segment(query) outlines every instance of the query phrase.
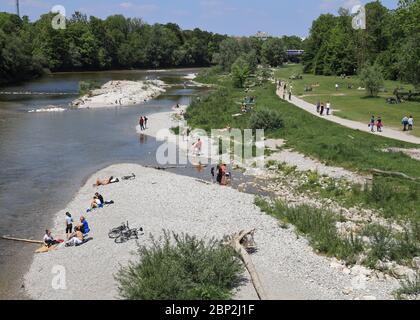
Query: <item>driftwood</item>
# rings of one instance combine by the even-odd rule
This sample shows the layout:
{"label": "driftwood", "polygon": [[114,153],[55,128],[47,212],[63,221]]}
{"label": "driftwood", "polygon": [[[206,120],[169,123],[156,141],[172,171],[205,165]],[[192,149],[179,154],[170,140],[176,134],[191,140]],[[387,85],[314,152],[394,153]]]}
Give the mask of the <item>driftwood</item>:
{"label": "driftwood", "polygon": [[249,231],[242,231],[232,236],[228,239],[228,244],[233,247],[235,251],[239,254],[246,267],[251,277],[252,282],[258,296],[260,300],[268,300],[267,296],[261,282],[255,267],[248,253],[249,250],[255,250],[255,244],[253,240],[253,236],[256,230],[251,230]]}
{"label": "driftwood", "polygon": [[403,173],[398,172],[394,172],[384,171],[376,169],[372,169],[371,172],[374,174],[389,176],[393,176],[402,178],[417,182],[420,181],[420,178],[411,177]]}
{"label": "driftwood", "polygon": [[2,236],[1,239],[6,240],[20,242],[35,244],[44,244],[44,242],[42,241],[27,239],[21,239],[8,236]]}

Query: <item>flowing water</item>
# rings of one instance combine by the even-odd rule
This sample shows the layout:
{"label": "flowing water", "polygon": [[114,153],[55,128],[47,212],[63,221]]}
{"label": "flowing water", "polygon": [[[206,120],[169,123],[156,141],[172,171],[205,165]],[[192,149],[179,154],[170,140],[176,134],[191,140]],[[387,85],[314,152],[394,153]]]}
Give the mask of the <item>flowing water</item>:
{"label": "flowing water", "polygon": [[[175,103],[188,104],[193,96],[199,94],[205,89],[192,86],[184,88],[185,76],[198,70],[169,70],[160,72],[134,71],[126,71],[54,74],[23,84],[0,88],[0,235],[13,235],[18,237],[40,239],[46,227],[51,223],[54,213],[62,209],[71,199],[87,178],[96,171],[114,163],[127,162],[152,165],[156,165],[155,152],[158,144],[153,138],[141,136],[135,131],[139,115],[148,115],[160,111],[168,111]],[[67,110],[63,112],[30,112],[51,105],[66,107],[68,103],[76,98],[80,81],[93,80],[104,83],[110,80],[145,80],[158,78],[174,86],[158,98],[138,106],[89,110]],[[0,298],[25,298],[21,289],[23,276],[33,256],[34,246],[0,240]],[[198,172],[191,169],[177,169],[175,173],[191,175],[202,178],[207,178],[208,172]]]}

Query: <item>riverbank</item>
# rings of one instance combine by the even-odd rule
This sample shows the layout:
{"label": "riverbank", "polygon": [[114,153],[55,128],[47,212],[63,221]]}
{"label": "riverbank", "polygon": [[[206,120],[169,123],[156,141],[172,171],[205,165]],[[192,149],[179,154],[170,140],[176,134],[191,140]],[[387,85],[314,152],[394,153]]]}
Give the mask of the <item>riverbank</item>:
{"label": "riverbank", "polygon": [[139,104],[146,102],[157,97],[161,94],[166,91],[164,82],[159,80],[149,80],[145,81],[110,81],[106,83],[99,89],[92,90],[87,94],[75,100],[71,103],[71,107],[84,108],[90,109],[91,108],[102,108],[120,106],[127,106]]}
{"label": "riverbank", "polygon": [[[114,200],[116,204],[86,215],[91,227],[93,240],[80,247],[74,248],[62,248],[47,254],[36,255],[29,271],[25,278],[25,287],[29,296],[34,299],[117,299],[117,284],[113,277],[120,265],[125,265],[132,257],[130,252],[137,247],[134,241],[119,246],[107,236],[109,230],[128,220],[132,227],[143,227],[146,234],[138,241],[146,246],[150,244],[149,234],[159,238],[164,229],[180,233],[185,232],[207,239],[214,237],[220,238],[243,229],[256,228],[256,239],[258,251],[252,258],[271,299],[366,299],[373,295],[378,298],[390,298],[389,293],[396,283],[370,279],[363,288],[348,295],[342,294],[346,287],[350,286],[357,276],[347,275],[330,267],[330,259],[316,255],[303,238],[297,240],[294,231],[280,228],[276,219],[262,213],[254,204],[254,196],[228,188],[221,188],[217,185],[208,185],[191,178],[146,168],[131,164],[119,164],[107,168],[92,175],[67,206],[56,215],[53,231],[57,237],[62,237],[64,213],[68,210],[73,213],[76,220],[85,211],[95,191],[99,191],[108,200]],[[97,189],[92,187],[97,177],[128,175],[135,172],[137,179],[108,186]],[[53,272],[58,265],[64,267],[66,279],[66,290],[55,290],[51,285],[57,274]],[[239,299],[256,299],[250,282],[235,295]]]}

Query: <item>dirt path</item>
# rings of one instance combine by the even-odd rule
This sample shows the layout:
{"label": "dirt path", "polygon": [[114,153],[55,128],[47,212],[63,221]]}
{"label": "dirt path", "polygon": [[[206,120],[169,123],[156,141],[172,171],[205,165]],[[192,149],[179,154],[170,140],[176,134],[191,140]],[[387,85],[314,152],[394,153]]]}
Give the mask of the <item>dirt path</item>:
{"label": "dirt path", "polygon": [[[373,134],[397,140],[415,144],[420,144],[420,138],[408,134],[397,130],[385,127],[383,133],[371,133]],[[352,129],[366,132],[370,132],[367,125],[370,119],[367,119],[366,123],[363,123],[351,120],[345,119],[332,115],[328,116],[323,116],[323,118],[329,121],[337,123],[341,125]],[[302,109],[318,117],[321,117],[316,111],[316,107],[312,104],[305,101],[297,97],[293,96],[291,101],[289,102]],[[282,93],[279,89],[276,94],[280,97],[282,97]]]}

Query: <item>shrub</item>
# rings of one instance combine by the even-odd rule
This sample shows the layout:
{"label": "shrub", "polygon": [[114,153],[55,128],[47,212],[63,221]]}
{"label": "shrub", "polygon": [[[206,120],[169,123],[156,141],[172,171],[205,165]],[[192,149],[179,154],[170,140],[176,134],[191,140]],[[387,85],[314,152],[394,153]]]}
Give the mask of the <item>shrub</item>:
{"label": "shrub", "polygon": [[363,67],[361,71],[359,76],[360,76],[361,83],[366,89],[367,93],[371,96],[377,96],[381,88],[384,84],[384,79],[383,77],[381,68],[377,65],[368,65],[364,67]]}
{"label": "shrub", "polygon": [[283,121],[279,112],[272,110],[263,108],[258,110],[251,115],[250,121],[249,125],[251,129],[258,130],[258,129],[271,130],[279,129],[283,127]]}
{"label": "shrub", "polygon": [[229,247],[223,246],[220,241],[212,240],[207,243],[189,235],[177,235],[166,232],[161,242],[153,239],[151,247],[139,246],[137,251],[138,261],[129,263],[128,267],[122,267],[116,275],[116,279],[119,283],[119,294],[122,298],[132,300],[224,300],[232,297],[232,289],[240,283],[243,267],[234,250]]}
{"label": "shrub", "polygon": [[92,81],[80,81],[79,84],[79,93],[82,95],[84,95],[88,93],[89,91],[100,88],[101,86],[99,82],[94,80],[90,80]]}
{"label": "shrub", "polygon": [[395,292],[395,294],[396,298],[401,300],[405,299],[410,296],[414,297],[420,295],[420,271],[417,271],[417,273],[415,279],[410,280],[410,279],[405,280],[401,282],[401,288]]}

